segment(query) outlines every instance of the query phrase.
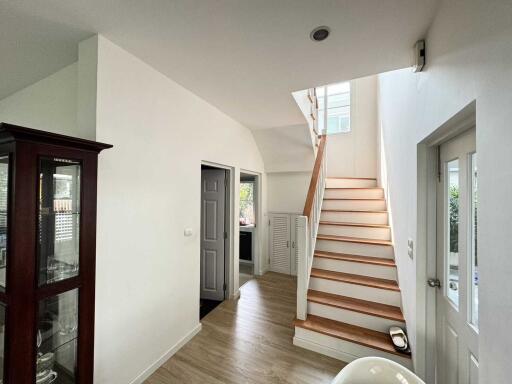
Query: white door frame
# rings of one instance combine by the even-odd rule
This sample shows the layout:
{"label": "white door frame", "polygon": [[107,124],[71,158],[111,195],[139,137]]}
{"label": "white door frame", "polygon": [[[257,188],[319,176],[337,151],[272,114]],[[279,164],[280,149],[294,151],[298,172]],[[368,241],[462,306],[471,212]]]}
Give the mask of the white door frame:
{"label": "white door frame", "polygon": [[227,287],[226,292],[226,299],[233,299],[238,298],[240,294],[238,277],[239,273],[239,211],[234,204],[239,202],[239,192],[235,188],[239,189],[240,179],[240,172],[256,176],[257,192],[255,197],[256,211],[256,227],[254,233],[256,237],[256,253],[254,256],[255,273],[260,275],[264,273],[263,266],[261,262],[262,258],[261,240],[263,235],[262,228],[264,227],[263,223],[262,188],[262,173],[246,169],[237,169],[236,167],[210,161],[204,159],[200,164],[218,168],[224,169],[229,171],[228,182],[228,198],[229,202],[226,206],[226,213],[228,229],[228,240],[226,244],[226,253],[228,262],[226,264]]}
{"label": "white door frame", "polygon": [[234,270],[233,266],[234,252],[234,236],[235,232],[234,217],[234,194],[235,168],[230,166],[208,161],[201,161],[201,165],[211,166],[212,167],[222,169],[228,171],[227,180],[228,180],[227,197],[228,202],[225,206],[225,225],[227,226],[227,230],[226,230],[228,238],[225,244],[225,282],[226,284],[225,299],[233,298],[238,287],[235,290],[234,281]]}
{"label": "white door frame", "polygon": [[[262,228],[264,227],[263,218],[263,213],[261,201],[262,193],[262,179],[261,174],[262,173],[245,169],[240,169],[240,173],[242,173],[255,176],[255,192],[254,196],[255,214],[255,218],[256,224],[254,230],[252,239],[254,252],[253,257],[254,274],[260,276],[264,273],[261,260],[263,260],[262,256],[261,241],[263,235]],[[237,259],[239,262],[239,252]],[[239,231],[238,233],[238,239],[239,237]]]}
{"label": "white door frame", "polygon": [[437,247],[437,202],[438,158],[439,145],[467,130],[476,126],[476,101],[472,101],[417,145],[417,225],[416,248],[416,351],[414,363],[416,373],[425,380],[426,384],[435,384],[436,338],[436,288],[427,287],[427,279],[437,275],[436,267]]}

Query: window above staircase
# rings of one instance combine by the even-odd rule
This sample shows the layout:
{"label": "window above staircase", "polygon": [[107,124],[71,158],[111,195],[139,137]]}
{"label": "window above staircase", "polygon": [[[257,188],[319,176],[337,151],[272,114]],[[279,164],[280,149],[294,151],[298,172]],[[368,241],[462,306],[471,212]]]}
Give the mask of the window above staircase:
{"label": "window above staircase", "polygon": [[351,97],[351,90],[350,81],[318,87],[316,89],[316,94],[318,102],[318,128],[319,132],[328,134],[347,133],[351,131],[350,117]]}

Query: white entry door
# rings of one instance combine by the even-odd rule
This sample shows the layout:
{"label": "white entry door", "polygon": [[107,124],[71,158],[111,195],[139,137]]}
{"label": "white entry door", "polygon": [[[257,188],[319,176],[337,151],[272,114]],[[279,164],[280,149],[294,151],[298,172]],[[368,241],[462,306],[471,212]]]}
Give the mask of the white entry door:
{"label": "white entry door", "polygon": [[477,244],[477,163],[475,130],[472,129],[441,145],[440,150],[440,178],[437,190],[437,281],[429,280],[430,285],[440,284],[436,297],[437,315],[436,333],[437,345],[437,384],[477,384],[478,380],[478,271]]}
{"label": "white entry door", "polygon": [[219,169],[203,169],[201,177],[201,240],[200,244],[201,258],[200,266],[201,272],[200,285],[200,298],[205,299],[223,301],[225,294],[225,240],[226,236],[225,229],[225,205],[226,193],[225,189],[226,171]]}

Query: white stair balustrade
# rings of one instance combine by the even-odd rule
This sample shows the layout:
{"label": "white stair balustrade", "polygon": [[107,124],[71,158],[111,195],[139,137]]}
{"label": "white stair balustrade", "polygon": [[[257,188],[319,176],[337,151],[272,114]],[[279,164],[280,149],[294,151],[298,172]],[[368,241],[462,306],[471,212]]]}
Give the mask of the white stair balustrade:
{"label": "white stair balustrade", "polygon": [[309,281],[313,260],[322,207],[324,190],[325,190],[326,166],[325,154],[326,138],[324,134],[320,140],[315,163],[309,188],[303,215],[298,217],[296,231],[298,264],[297,267],[297,319],[305,320],[307,313],[307,292],[309,285]]}

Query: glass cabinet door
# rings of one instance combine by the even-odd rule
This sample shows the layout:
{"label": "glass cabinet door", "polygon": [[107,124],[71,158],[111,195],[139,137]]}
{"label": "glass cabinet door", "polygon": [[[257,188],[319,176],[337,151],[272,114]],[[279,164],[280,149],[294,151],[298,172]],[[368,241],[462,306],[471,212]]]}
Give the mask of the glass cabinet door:
{"label": "glass cabinet door", "polygon": [[0,304],[0,384],[4,383],[3,382],[5,369],[4,370],[5,350],[5,318],[6,312],[4,304]]}
{"label": "glass cabinet door", "polygon": [[76,382],[77,344],[78,322],[78,289],[74,289],[39,301],[38,312],[36,377],[35,384],[70,384]]}
{"label": "glass cabinet door", "polygon": [[40,162],[39,177],[39,212],[38,251],[39,285],[49,284],[79,275],[79,243],[81,166],[78,162],[62,159],[41,158]]}
{"label": "glass cabinet door", "polygon": [[0,156],[0,290],[5,292],[6,284],[7,249],[8,203],[9,177],[9,155]]}

